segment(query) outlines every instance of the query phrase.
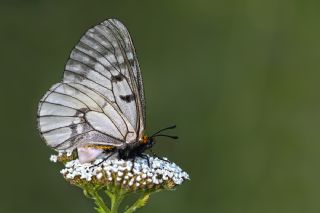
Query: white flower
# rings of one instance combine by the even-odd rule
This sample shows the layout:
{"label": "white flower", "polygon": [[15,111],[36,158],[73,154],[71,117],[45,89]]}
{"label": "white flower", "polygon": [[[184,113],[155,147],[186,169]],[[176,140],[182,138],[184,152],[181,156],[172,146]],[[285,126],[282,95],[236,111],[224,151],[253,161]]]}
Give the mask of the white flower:
{"label": "white flower", "polygon": [[55,164],[57,162],[58,158],[58,156],[56,155],[51,155],[50,157],[50,161],[54,162]]}
{"label": "white flower", "polygon": [[[89,183],[93,183],[101,185],[119,185],[124,188],[130,190],[149,189],[172,188],[183,183],[184,181],[189,179],[189,175],[174,163],[169,162],[168,159],[164,160],[157,158],[148,156],[150,165],[147,160],[140,157],[136,157],[135,161],[129,160],[128,161],[115,159],[106,159],[108,160],[98,159],[91,163],[81,164],[78,159],[69,161],[65,164],[65,168],[59,172],[64,176],[66,180],[73,184],[79,185]],[[51,156],[50,160],[54,162],[58,161],[58,156]]]}

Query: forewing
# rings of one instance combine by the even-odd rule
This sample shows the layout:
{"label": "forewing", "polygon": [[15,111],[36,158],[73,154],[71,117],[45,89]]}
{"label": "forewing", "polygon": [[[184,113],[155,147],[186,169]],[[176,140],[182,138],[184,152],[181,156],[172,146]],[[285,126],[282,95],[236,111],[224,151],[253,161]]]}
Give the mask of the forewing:
{"label": "forewing", "polygon": [[112,103],[99,93],[81,84],[71,83],[59,83],[51,87],[51,88],[40,101],[38,112],[38,124],[41,134],[49,146],[57,150],[71,150],[82,145],[95,144],[99,144],[116,146],[120,146],[127,140],[131,140],[136,137],[135,131],[131,125],[128,125],[129,122],[118,109],[115,108]]}
{"label": "forewing", "polygon": [[[132,126],[136,133],[136,137],[141,137],[144,128],[145,118],[145,106],[142,79],[138,63],[133,45],[129,33],[123,24],[118,21],[113,19],[109,19],[98,25],[88,30],[82,37],[80,41],[72,51],[69,59],[65,68],[63,82],[68,83],[76,83],[82,85],[100,95],[105,99],[109,101],[113,108],[125,117],[128,122],[127,126]],[[129,143],[135,140],[125,140]]]}
{"label": "forewing", "polygon": [[111,19],[104,22],[109,22],[115,33],[118,37],[121,44],[124,49],[129,64],[135,78],[134,79],[139,93],[139,97],[141,105],[141,113],[144,125],[145,125],[146,121],[146,114],[145,97],[144,92],[143,81],[138,61],[134,46],[130,35],[126,27],[119,21],[115,19]]}

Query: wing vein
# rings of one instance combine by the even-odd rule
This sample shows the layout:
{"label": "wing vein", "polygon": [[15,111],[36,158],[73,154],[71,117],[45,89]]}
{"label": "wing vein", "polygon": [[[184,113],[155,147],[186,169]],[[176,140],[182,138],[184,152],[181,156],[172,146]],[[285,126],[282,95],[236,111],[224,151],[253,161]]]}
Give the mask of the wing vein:
{"label": "wing vein", "polygon": [[74,71],[68,70],[66,68],[65,72],[69,72],[75,75],[77,75],[83,78],[87,79],[87,80],[92,82],[110,91],[112,91],[112,90],[97,82],[91,79],[90,79],[83,75]]}
{"label": "wing vein", "polygon": [[[114,55],[118,65],[119,69],[122,69],[120,67],[120,65],[118,59],[117,61],[116,53],[116,49],[113,45],[112,43],[108,38],[103,32],[104,31],[97,26],[106,27],[108,26],[106,26],[101,24],[101,25],[96,26],[95,28],[105,39],[110,45],[112,47],[113,51],[113,55]],[[101,45],[107,49],[109,48],[107,47],[102,44]],[[97,42],[101,43],[98,41],[97,41]],[[117,71],[121,72],[119,70]],[[94,39],[96,40],[95,37]]]}
{"label": "wing vein", "polygon": [[[55,105],[64,107],[79,111],[79,112],[83,113],[85,112],[80,110],[82,109],[79,109],[68,106],[61,104],[51,102],[47,101],[40,101],[40,103],[47,103]],[[50,95],[52,93],[51,91]]]}
{"label": "wing vein", "polygon": [[[108,49],[109,48],[105,46],[101,43],[95,38],[90,36],[91,35],[85,35],[85,37],[90,38],[92,41],[93,39],[95,43],[101,47],[105,49],[114,56],[115,56],[115,53],[113,53]],[[93,48],[82,41],[81,42],[82,44],[88,47],[90,47],[91,50],[94,50],[105,58],[113,68],[119,72],[119,71],[110,60],[103,55],[98,51],[97,51]],[[108,41],[113,48],[114,50],[115,52],[115,50],[112,44]]]}
{"label": "wing vein", "polygon": [[[104,112],[104,110],[102,108],[95,100],[85,93],[74,87],[69,84],[67,84],[68,86],[78,91],[86,96],[99,106],[99,107],[103,113],[108,117],[113,124],[118,130],[122,136],[124,136],[121,132],[117,125],[116,124],[114,120],[115,119],[113,119],[108,115],[105,113]],[[120,115],[121,119],[122,119],[122,118]],[[124,123],[126,122],[124,121],[123,121]],[[113,107],[111,104],[110,105]]]}
{"label": "wing vein", "polygon": [[[97,63],[104,67],[106,71],[110,72],[111,76],[112,74],[109,68],[105,65],[99,61],[94,57],[89,55],[89,54],[85,52],[78,48],[80,47],[76,46],[75,49],[87,56],[93,60]],[[120,71],[117,69],[113,66],[112,66],[118,73]],[[91,47],[82,42],[81,43],[83,44],[90,48],[91,48]],[[99,53],[103,58],[104,56]]]}
{"label": "wing vein", "polygon": [[110,100],[102,94],[94,89],[87,86],[83,84],[79,83],[74,83],[77,84],[78,84],[88,89],[89,90],[91,90],[101,97],[103,99],[109,103],[107,104],[110,104],[117,112],[121,117],[125,124],[127,128],[127,131],[129,131],[129,127],[127,126],[127,122],[124,118],[124,116],[121,110],[117,104],[117,103]]}
{"label": "wing vein", "polygon": [[[58,149],[58,147],[63,145],[65,143],[72,140],[73,139],[80,136],[90,132],[92,131],[96,131],[93,129],[86,131],[81,133],[77,135],[75,135],[65,140],[56,146],[55,146],[52,148]],[[89,125],[92,129],[92,126],[90,124]]]}
{"label": "wing vein", "polygon": [[63,126],[56,128],[45,131],[41,132],[43,131],[39,131],[43,134],[45,134],[53,131],[56,130],[69,127],[78,126],[76,125],[87,123],[85,121],[75,124],[73,124],[65,126]]}
{"label": "wing vein", "polygon": [[89,110],[91,108],[84,102],[77,98],[73,96],[68,94],[55,91],[52,92],[58,94],[65,96],[70,97],[80,102],[85,105]]}
{"label": "wing vein", "polygon": [[[74,61],[83,65],[89,68],[91,72],[92,71],[93,71],[101,75],[109,80],[111,80],[110,78],[97,70],[93,67],[89,66],[89,65],[84,63],[84,62],[77,59],[71,58],[69,58],[70,61]],[[111,71],[106,70],[109,72]]]}

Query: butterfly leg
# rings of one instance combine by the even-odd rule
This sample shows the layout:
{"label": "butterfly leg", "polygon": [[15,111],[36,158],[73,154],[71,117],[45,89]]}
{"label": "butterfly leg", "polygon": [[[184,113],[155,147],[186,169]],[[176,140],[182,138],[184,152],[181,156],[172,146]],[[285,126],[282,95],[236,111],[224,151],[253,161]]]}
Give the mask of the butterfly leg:
{"label": "butterfly leg", "polygon": [[147,160],[147,163],[150,168],[150,163],[149,156],[145,154],[142,153],[138,156],[140,157]]}
{"label": "butterfly leg", "polygon": [[136,157],[135,155],[132,159],[132,162],[131,173],[135,165],[135,161]]}
{"label": "butterfly leg", "polygon": [[158,156],[155,152],[154,153],[152,149],[149,149],[149,150],[153,156],[154,157],[155,157],[163,161],[170,163],[170,161]]}
{"label": "butterfly leg", "polygon": [[90,166],[90,168],[101,165],[103,163],[108,160],[111,156],[112,156],[117,152],[111,152],[109,155],[100,162],[94,165]]}

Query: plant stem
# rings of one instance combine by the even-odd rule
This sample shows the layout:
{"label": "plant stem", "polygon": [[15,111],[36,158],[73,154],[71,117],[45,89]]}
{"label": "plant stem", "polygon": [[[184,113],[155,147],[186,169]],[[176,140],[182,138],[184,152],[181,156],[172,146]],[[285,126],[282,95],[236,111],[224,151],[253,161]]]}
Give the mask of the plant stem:
{"label": "plant stem", "polygon": [[120,194],[122,193],[116,193],[111,199],[111,213],[117,213],[118,211],[119,206],[122,201],[124,197]]}
{"label": "plant stem", "polygon": [[97,206],[105,211],[105,213],[110,213],[110,209],[105,205],[105,203],[98,193],[97,191],[94,191],[95,198],[95,202]]}
{"label": "plant stem", "polygon": [[[108,187],[104,188],[105,193],[107,194],[110,199],[111,203],[111,208],[107,207],[107,206],[102,198],[99,194],[98,191],[103,188],[99,188],[90,186],[85,186],[87,187],[83,187],[84,191],[84,194],[89,198],[93,199],[97,207],[94,209],[96,209],[98,213],[118,213],[119,207],[124,198],[129,194],[129,192],[118,187]],[[123,211],[126,213],[132,213],[134,212],[145,205],[149,199],[150,195],[153,192],[149,191],[147,192],[143,192],[136,202],[133,203],[130,207]]]}
{"label": "plant stem", "polygon": [[89,195],[90,198],[94,200],[96,205],[97,205],[97,208],[96,208],[99,213],[111,213],[110,209],[105,205],[105,203],[99,194],[96,189],[88,188],[86,189],[84,189],[85,194]]}
{"label": "plant stem", "polygon": [[116,188],[110,188],[105,191],[108,196],[110,197],[111,203],[111,213],[118,213],[118,209],[126,194],[126,192],[120,189],[115,187]]}
{"label": "plant stem", "polygon": [[151,193],[143,193],[137,201],[130,207],[124,212],[126,213],[130,213],[134,212],[139,208],[144,207],[142,206],[146,205],[147,201],[149,200],[150,194]]}

